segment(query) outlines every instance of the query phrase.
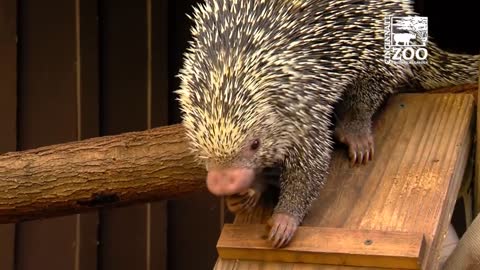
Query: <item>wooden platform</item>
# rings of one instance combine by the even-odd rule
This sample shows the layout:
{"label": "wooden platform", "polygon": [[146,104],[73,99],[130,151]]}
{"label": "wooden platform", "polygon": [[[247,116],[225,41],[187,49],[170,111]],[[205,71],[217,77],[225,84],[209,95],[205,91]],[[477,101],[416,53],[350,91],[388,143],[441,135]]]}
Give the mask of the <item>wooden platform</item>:
{"label": "wooden platform", "polygon": [[[419,255],[420,269],[437,269],[439,248],[446,233],[456,199],[472,146],[473,110],[474,105],[473,96],[466,94],[401,94],[390,99],[385,109],[379,116],[375,123],[376,155],[374,161],[367,165],[352,168],[347,161],[345,148],[337,149],[334,156],[328,181],[318,200],[304,222],[302,226],[343,229],[346,233],[350,230],[379,231],[390,233],[423,234],[425,241],[425,251]],[[266,249],[267,257],[255,257],[255,252],[246,252],[240,258],[256,258],[258,261],[241,259],[218,259],[214,269],[280,269],[285,270],[296,269],[350,270],[386,268],[341,266],[342,260],[333,261],[326,264],[298,263],[307,261],[298,256],[288,262],[276,261],[286,256],[279,256],[283,250]],[[263,224],[271,213],[271,206],[257,208],[252,214],[237,216],[233,226],[240,230],[246,230],[241,224]],[[242,252],[255,245],[264,245],[266,240],[253,236],[239,236],[236,240]],[[298,246],[309,239],[300,237],[293,240],[292,246]],[[398,269],[399,265],[395,265],[395,261],[391,259],[392,265],[383,267]],[[242,253],[237,250],[226,257],[232,258]],[[233,227],[225,226],[223,236]],[[375,255],[366,259],[375,264]]]}

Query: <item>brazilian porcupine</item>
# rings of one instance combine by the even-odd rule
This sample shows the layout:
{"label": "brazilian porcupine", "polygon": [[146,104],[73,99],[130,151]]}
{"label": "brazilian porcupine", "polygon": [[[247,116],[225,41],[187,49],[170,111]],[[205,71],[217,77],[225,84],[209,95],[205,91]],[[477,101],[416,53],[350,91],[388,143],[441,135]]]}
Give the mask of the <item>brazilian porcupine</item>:
{"label": "brazilian porcupine", "polygon": [[330,127],[334,106],[340,102],[335,136],[349,146],[350,159],[361,164],[373,157],[373,139],[371,133],[371,118],[386,96],[399,85],[414,81],[426,88],[434,88],[452,84],[475,83],[478,70],[478,56],[454,55],[442,51],[430,42],[427,47],[429,64],[417,65],[384,61],[384,17],[389,16],[416,16],[408,0],[207,0],[195,8],[193,14],[192,40],[184,58],[184,64],[179,73],[181,84],[178,92],[185,130],[195,154],[205,164],[208,171],[207,186],[211,193],[221,196],[233,196],[240,193],[246,197],[243,209],[253,206],[262,190],[256,187],[255,177],[263,168],[279,164],[282,168],[279,198],[270,222],[271,227],[269,238],[277,248],[288,243],[310,207],[325,179],[331,156],[334,135]]}

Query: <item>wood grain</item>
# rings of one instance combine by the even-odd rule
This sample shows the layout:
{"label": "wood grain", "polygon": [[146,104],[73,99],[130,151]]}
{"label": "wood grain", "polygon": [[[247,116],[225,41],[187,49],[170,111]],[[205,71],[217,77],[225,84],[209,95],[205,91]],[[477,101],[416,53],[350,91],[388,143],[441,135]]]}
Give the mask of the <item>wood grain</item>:
{"label": "wood grain", "polygon": [[[79,75],[79,68],[83,62],[77,54],[78,43],[80,40],[77,21],[79,8],[75,5],[80,1],[70,0],[47,0],[40,3],[33,1],[18,1],[18,93],[18,120],[17,124],[18,140],[18,150],[26,150],[48,145],[78,140],[81,127],[78,95],[81,90]],[[17,224],[15,253],[16,251],[15,270],[50,269],[48,270],[81,269],[88,265],[95,265],[96,257],[85,257],[91,254],[96,255],[96,247],[89,240],[96,235],[96,222],[93,216],[73,215],[59,218],[30,221]],[[89,17],[81,17],[86,21]],[[94,252],[89,252],[92,246]]]}
{"label": "wood grain", "polygon": [[157,200],[175,197],[194,191],[203,190],[204,184],[205,170],[197,164],[189,151],[184,137],[183,130],[179,125],[174,125],[141,132],[132,132],[114,136],[108,136],[51,146],[20,152],[12,152],[0,156],[0,223],[4,223],[63,214],[70,214],[104,206],[115,206],[129,204],[136,202]]}
{"label": "wood grain", "polygon": [[[17,46],[16,42],[17,28],[17,8],[15,0],[0,0],[0,95],[0,153],[11,151],[15,151],[17,143],[16,140],[17,134],[16,130],[17,114]],[[11,270],[15,269],[14,260],[15,262],[15,233],[16,229],[14,224],[5,224],[0,226],[0,269],[5,270]]]}
{"label": "wood grain", "polygon": [[259,260],[266,261],[289,262],[341,265],[383,267],[395,265],[402,269],[420,269],[422,261],[425,243],[422,233],[392,232],[378,231],[356,230],[341,228],[333,228],[301,226],[296,233],[292,244],[282,249],[272,249],[270,243],[266,240],[268,232],[265,225],[254,224],[248,225],[236,225],[226,224],[218,241],[217,248],[220,258],[227,259]]}
{"label": "wood grain", "polygon": [[[480,138],[480,108],[477,102],[476,115],[476,133],[475,131],[476,139],[476,148],[475,165],[474,188],[474,195],[473,202],[474,206],[473,213],[474,217],[480,213],[480,143],[479,145],[478,141]],[[479,65],[479,81],[478,86],[476,90],[476,94],[478,98],[478,96],[480,92],[480,63]]]}
{"label": "wood grain", "polygon": [[[99,57],[99,38],[98,1],[75,1],[75,5],[76,21],[75,25],[76,39],[76,75],[76,83],[77,123],[77,140],[80,140],[99,136],[100,126],[99,112],[100,110],[100,77],[98,55]],[[97,257],[100,254],[98,240],[100,221],[98,210],[87,213],[76,215],[75,221],[73,225],[69,225],[76,229],[75,240],[78,244],[76,246],[75,270],[86,270],[97,269],[98,262],[102,259]],[[49,234],[44,234],[43,237],[47,239],[51,234],[56,233],[52,227]],[[37,244],[37,249],[42,249]],[[48,257],[43,260],[48,260]],[[54,251],[50,253],[55,254]]]}
{"label": "wood grain", "polygon": [[[148,39],[149,16],[146,9],[148,1],[107,0],[98,2],[101,33],[101,92],[101,111],[102,135],[115,135],[125,132],[147,130],[151,123],[149,117],[152,105],[160,101],[152,102],[149,97],[151,79],[149,65],[152,59],[148,52],[150,45]],[[152,256],[151,249],[152,240],[149,234],[150,226],[160,228],[159,224],[153,225],[149,217],[158,215],[158,213],[152,213],[150,205],[141,203],[119,208],[100,210],[101,223],[99,240],[102,244],[99,248],[101,258],[98,268],[107,269],[126,270],[130,269],[145,270],[149,269]]]}
{"label": "wood grain", "polygon": [[478,102],[478,90],[479,84],[467,84],[463,85],[460,85],[452,87],[441,88],[433,90],[427,93],[436,94],[444,93],[443,94],[449,93],[462,94],[467,94],[471,95],[474,99],[474,103],[477,104]]}
{"label": "wood grain", "polygon": [[[352,167],[348,163],[345,149],[339,146],[334,153],[327,184],[321,191],[319,199],[315,203],[304,221],[303,226],[331,227],[361,230],[374,230],[415,233],[420,232],[425,235],[426,247],[423,269],[436,269],[438,252],[446,232],[471,148],[473,103],[473,96],[464,94],[403,94],[392,97],[386,105],[385,110],[378,115],[374,128],[376,155],[375,160],[367,165]],[[307,264],[261,262],[245,260],[228,260],[218,259],[215,269],[326,269],[330,270],[359,269],[378,269],[373,267],[365,267],[352,268],[345,266],[334,266]],[[236,216],[235,224],[254,223],[264,223],[271,212],[271,207],[258,208],[250,214]]]}
{"label": "wood grain", "polygon": [[440,88],[429,91],[426,93],[435,94],[445,94],[449,93],[460,94],[467,94],[471,95],[474,99],[475,106],[478,102],[478,88],[480,84],[462,84],[464,85],[460,85],[451,87]]}

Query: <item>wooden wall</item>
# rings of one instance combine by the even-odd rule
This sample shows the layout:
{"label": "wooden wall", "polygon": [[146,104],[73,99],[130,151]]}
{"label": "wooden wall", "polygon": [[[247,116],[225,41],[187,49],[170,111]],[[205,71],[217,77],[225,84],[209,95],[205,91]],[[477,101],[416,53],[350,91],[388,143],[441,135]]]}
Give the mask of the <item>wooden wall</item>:
{"label": "wooden wall", "polygon": [[[16,57],[17,53],[16,42],[16,5],[14,0],[0,0],[0,95],[0,153],[10,151],[15,151],[17,144],[17,132],[16,128],[17,118],[17,79],[16,72],[17,66]],[[0,225],[0,270],[8,270],[13,269],[14,265],[15,235],[15,225]]]}
{"label": "wooden wall", "polygon": [[[0,0],[0,152],[23,150],[53,144],[150,128],[180,122],[172,91],[179,84],[174,78],[188,34],[189,22],[184,15],[193,2],[183,2],[152,0],[137,1],[117,0],[60,0],[28,1]],[[174,201],[139,204],[121,208],[107,209],[88,213],[0,226],[0,270],[29,270],[46,269],[50,270],[165,269],[212,269],[216,256],[215,246],[220,230],[220,201],[207,193],[198,193]],[[171,16],[172,11],[180,17]]]}
{"label": "wooden wall", "polygon": [[[172,91],[178,87],[177,73],[189,35],[190,22],[185,15],[191,11],[191,5],[199,0],[170,1],[164,0],[48,0],[38,1],[16,0],[0,0],[0,152],[28,149],[46,145],[149,128],[179,122],[179,110]],[[143,270],[180,269],[211,269],[216,257],[215,246],[224,216],[219,200],[206,193],[199,193],[173,201],[134,205],[122,208],[101,210],[89,213],[0,226],[0,270],[111,270],[136,269]],[[442,23],[449,23],[455,27],[469,25],[469,16],[462,12],[476,9],[464,7],[471,4],[466,0],[457,1],[454,15],[443,21],[446,9],[434,4],[434,0],[416,1],[418,9],[429,16],[433,35],[449,48],[472,52],[480,46],[468,36],[457,37],[454,32],[447,36]]]}

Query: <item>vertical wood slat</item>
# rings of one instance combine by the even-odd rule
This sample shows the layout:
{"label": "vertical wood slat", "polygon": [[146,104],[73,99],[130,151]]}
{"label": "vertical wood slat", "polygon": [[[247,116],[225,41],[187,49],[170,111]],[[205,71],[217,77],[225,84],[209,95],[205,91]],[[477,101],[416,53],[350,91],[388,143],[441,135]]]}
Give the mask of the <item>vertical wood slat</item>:
{"label": "vertical wood slat", "polygon": [[[217,255],[215,247],[221,228],[221,202],[216,198],[207,192],[200,192],[175,201],[170,201],[168,207],[169,225],[169,241],[168,246],[169,256],[168,260],[170,269],[212,269]],[[190,38],[190,31],[191,21],[187,19],[186,14],[191,14],[192,6],[201,1],[195,0],[190,0],[186,1],[178,1],[171,5],[170,10],[173,21],[169,28],[172,34],[170,45],[171,52],[169,52],[170,58],[169,64],[170,68],[171,89],[177,89],[179,83],[178,79],[173,77],[175,76],[182,63],[182,55],[187,46],[187,42]],[[173,123],[180,122],[180,116],[177,105],[172,94],[170,101],[174,104],[170,111],[171,119]],[[191,254],[196,254],[196,260],[184,260]],[[195,224],[196,231],[191,229],[191,224]],[[190,242],[190,245],[184,245],[185,242]],[[196,239],[196,241],[191,241],[191,239]]]}
{"label": "vertical wood slat", "polygon": [[[168,201],[168,257],[169,269],[181,270],[194,269],[213,269],[217,255],[215,246],[220,234],[221,226],[221,204],[220,200],[207,192],[201,192],[176,200]],[[186,14],[191,14],[193,6],[201,0],[187,0],[185,1],[171,1],[169,7],[169,14],[171,14],[171,23],[169,26],[170,35],[169,33],[169,66],[170,90],[177,89],[179,84],[178,78],[173,77],[177,74],[182,62],[182,56],[187,46],[187,42],[190,38],[190,31],[191,21],[187,18]],[[174,95],[170,95],[170,101],[171,107],[169,111],[171,123],[176,123],[180,121],[180,115]],[[184,258],[190,258],[195,253],[195,260],[187,260]]]}
{"label": "vertical wood slat", "polygon": [[[127,1],[111,0],[101,2],[100,18],[101,16],[102,56],[102,135],[115,134],[128,131],[139,130],[167,124],[167,98],[161,98],[167,95],[168,81],[162,73],[166,68],[166,52],[163,44],[166,40],[166,24],[162,24],[167,16],[166,1],[153,1],[149,0],[133,2]],[[101,269],[166,269],[166,202],[156,202],[148,204],[141,204],[120,208],[102,210],[100,242]]]}
{"label": "vertical wood slat", "polygon": [[[87,111],[81,109],[87,107],[94,111],[97,104],[94,99],[86,98],[98,91],[95,80],[95,52],[90,44],[96,44],[95,26],[96,16],[96,2],[81,3],[76,0],[48,0],[43,2],[29,1],[22,1],[19,8],[20,24],[19,30],[20,36],[19,56],[20,61],[19,86],[19,146],[21,150],[46,145],[76,140],[97,135],[98,123]],[[26,222],[18,224],[16,249],[17,253],[17,270],[37,269],[96,269],[96,235],[98,218],[95,213],[83,214]],[[87,91],[83,91],[81,80],[89,87]],[[91,8],[90,13],[78,8]],[[84,59],[77,58],[85,51]]]}
{"label": "vertical wood slat", "polygon": [[[73,1],[55,1],[49,0],[45,2],[22,2],[20,9],[20,58],[19,103],[20,109],[19,120],[19,145],[21,150],[62,142],[76,140],[75,67],[74,63],[75,55],[75,10]],[[17,269],[21,270],[38,269],[72,269],[75,264],[76,216],[63,217],[27,222],[18,224],[17,251]]]}
{"label": "vertical wood slat", "polygon": [[[17,66],[16,49],[16,0],[0,0],[0,60],[0,98],[0,153],[16,150],[16,122],[17,112],[16,83],[17,77],[16,70]],[[15,224],[9,224],[7,225],[0,225],[0,270],[14,270],[15,232]]]}
{"label": "vertical wood slat", "polygon": [[[476,122],[476,130],[475,134],[476,138],[475,159],[475,172],[473,180],[474,182],[473,188],[474,196],[474,202],[473,217],[477,216],[480,212],[480,142],[479,144],[480,138],[480,107],[477,100]],[[480,62],[479,64],[479,71],[478,84],[477,99],[480,98]]]}
{"label": "vertical wood slat", "polygon": [[[146,80],[146,35],[145,12],[145,1],[106,0],[100,2],[101,38],[101,122],[102,135],[118,134],[123,132],[146,129],[146,107],[147,103]],[[125,207],[101,210],[100,244],[99,249],[100,263],[99,267],[103,270],[130,269],[147,270],[146,253],[147,249],[146,220],[147,206],[143,204]]]}
{"label": "vertical wood slat", "polygon": [[[205,192],[198,192],[177,200],[169,201],[168,208],[168,233],[169,237],[168,246],[168,255],[169,269],[187,270],[190,269],[213,269],[217,257],[216,246],[217,241],[220,234],[220,201],[212,195]],[[194,256],[195,259],[184,259]]]}
{"label": "vertical wood slat", "polygon": [[[150,56],[151,64],[149,67],[151,92],[150,99],[151,107],[149,113],[150,127],[156,127],[164,125],[168,125],[168,112],[169,106],[168,95],[169,91],[168,76],[168,1],[163,1],[147,0],[150,16],[149,39]],[[149,261],[149,266],[148,270],[168,270],[167,255],[167,244],[168,234],[167,222],[168,218],[167,211],[167,201],[150,203],[150,234],[148,238],[150,242]]]}
{"label": "vertical wood slat", "polygon": [[[99,116],[99,63],[98,32],[98,5],[97,0],[89,1],[76,0],[76,16],[77,36],[76,40],[77,60],[77,102],[78,106],[77,111],[77,139],[80,140],[99,136],[100,129]],[[76,237],[78,245],[76,251],[76,255],[75,270],[97,270],[98,236],[99,211],[93,211],[80,215],[76,215],[77,222],[76,227]]]}

